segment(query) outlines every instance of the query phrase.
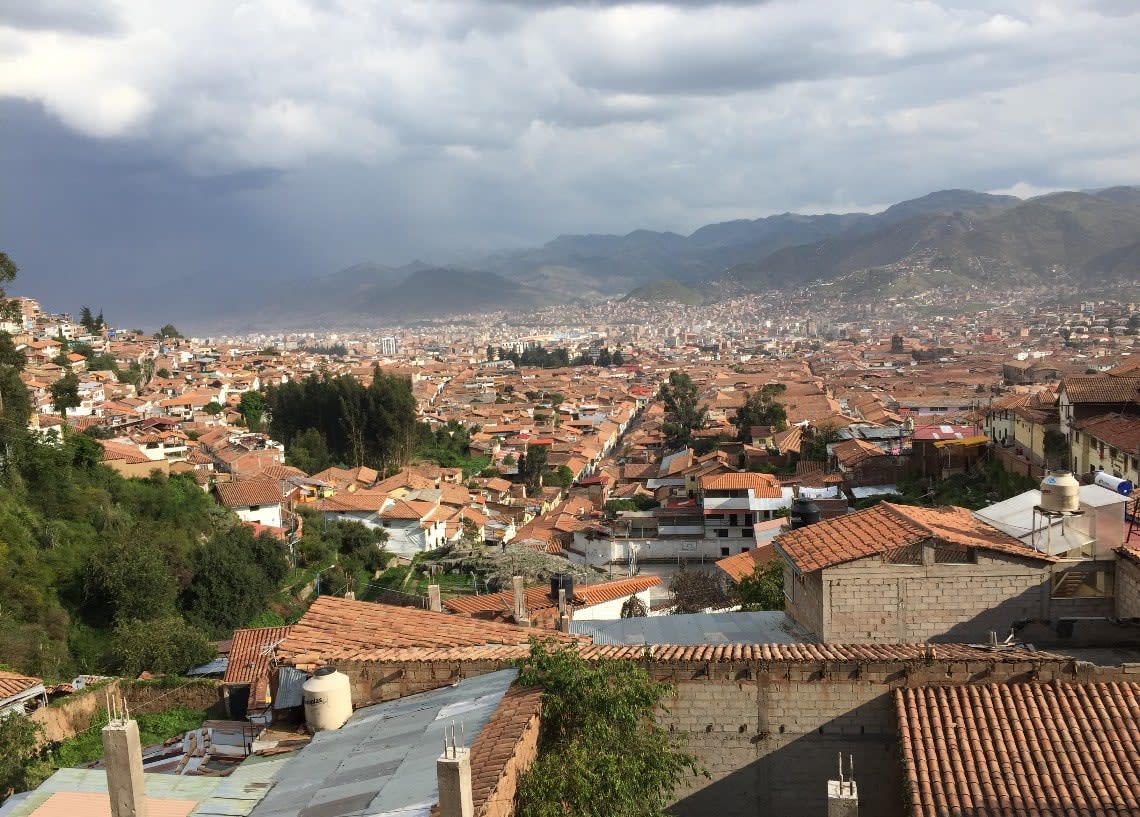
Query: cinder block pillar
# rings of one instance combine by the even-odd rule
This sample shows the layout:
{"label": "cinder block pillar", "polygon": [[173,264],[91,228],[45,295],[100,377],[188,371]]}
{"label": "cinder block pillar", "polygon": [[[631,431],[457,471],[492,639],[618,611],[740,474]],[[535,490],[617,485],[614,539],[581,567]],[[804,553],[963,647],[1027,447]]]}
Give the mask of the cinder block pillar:
{"label": "cinder block pillar", "polygon": [[448,747],[437,760],[437,780],[439,796],[440,817],[473,817],[474,811],[473,803],[470,750],[462,747]]}
{"label": "cinder block pillar", "polygon": [[852,780],[828,780],[827,817],[858,817],[858,796],[856,783]]}
{"label": "cinder block pillar", "polygon": [[433,584],[428,586],[429,610],[436,612],[442,612],[441,596],[439,585]]}
{"label": "cinder block pillar", "polygon": [[112,817],[148,817],[140,739],[137,721],[124,719],[113,719],[102,729],[102,741],[104,749],[106,770]]}

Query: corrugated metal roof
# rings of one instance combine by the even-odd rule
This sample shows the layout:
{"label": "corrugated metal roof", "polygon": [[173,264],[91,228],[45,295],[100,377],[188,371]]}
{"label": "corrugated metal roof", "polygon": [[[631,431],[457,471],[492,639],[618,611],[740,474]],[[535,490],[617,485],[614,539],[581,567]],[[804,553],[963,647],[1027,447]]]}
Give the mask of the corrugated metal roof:
{"label": "corrugated metal roof", "polygon": [[309,817],[342,817],[349,815],[425,814],[438,799],[435,764],[443,744],[444,728],[454,721],[462,723],[469,742],[473,741],[488,721],[517,674],[516,670],[506,670],[462,681],[457,685],[358,710],[342,729],[319,732],[310,744],[292,756],[272,790],[251,812],[251,817],[295,817],[302,812]]}
{"label": "corrugated metal roof", "polygon": [[769,612],[745,612],[702,614],[682,614],[613,620],[571,621],[571,633],[592,636],[596,645],[677,644],[693,645],[702,644],[808,643],[814,640],[810,633],[797,625],[781,611]]}

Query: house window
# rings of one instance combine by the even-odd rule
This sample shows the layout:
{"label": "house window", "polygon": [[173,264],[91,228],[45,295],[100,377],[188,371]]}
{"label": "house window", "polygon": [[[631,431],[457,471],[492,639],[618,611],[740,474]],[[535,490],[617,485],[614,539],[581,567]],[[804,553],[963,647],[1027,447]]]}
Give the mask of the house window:
{"label": "house window", "polygon": [[254,506],[249,506],[249,511],[251,512],[255,512],[260,510],[260,506],[256,505],[252,505]]}
{"label": "house window", "polygon": [[731,550],[727,547],[722,547],[720,548],[721,556],[724,557],[730,555],[729,551]]}
{"label": "house window", "polygon": [[742,547],[740,551],[742,553],[746,553],[750,551],[750,547]]}
{"label": "house window", "polygon": [[752,528],[744,528],[742,531],[742,536],[747,537],[751,537],[755,534]]}
{"label": "house window", "polygon": [[723,538],[727,538],[729,532],[725,529],[716,529],[716,536]]}

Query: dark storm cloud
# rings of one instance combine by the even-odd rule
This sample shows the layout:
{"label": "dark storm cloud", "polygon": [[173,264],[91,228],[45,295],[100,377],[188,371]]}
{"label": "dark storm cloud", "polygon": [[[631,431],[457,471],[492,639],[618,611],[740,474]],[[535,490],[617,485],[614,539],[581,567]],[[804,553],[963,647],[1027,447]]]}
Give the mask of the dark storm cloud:
{"label": "dark storm cloud", "polygon": [[383,3],[330,0],[163,3],[117,0],[115,19],[91,4],[32,3],[1,6],[16,22],[0,23],[0,100],[0,117],[16,110],[22,126],[0,121],[0,157],[7,175],[0,189],[0,239],[44,274],[85,287],[200,275],[220,275],[227,286],[263,275],[324,272],[361,260],[445,259],[467,250],[534,243],[565,232],[624,232],[638,227],[687,231],[709,222],[776,212],[862,209],[950,186],[1023,191],[1140,182],[1140,5],[1128,0],[1027,0],[687,2],[466,2],[459,0]]}
{"label": "dark storm cloud", "polygon": [[62,31],[93,35],[104,35],[114,33],[118,27],[118,20],[112,6],[99,0],[6,0],[0,6],[0,26],[33,31]]}

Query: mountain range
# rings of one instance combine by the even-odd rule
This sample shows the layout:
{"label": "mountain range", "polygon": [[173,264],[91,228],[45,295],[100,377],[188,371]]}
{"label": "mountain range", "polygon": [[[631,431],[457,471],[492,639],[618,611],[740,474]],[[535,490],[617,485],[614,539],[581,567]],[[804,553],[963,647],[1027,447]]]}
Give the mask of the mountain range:
{"label": "mountain range", "polygon": [[513,310],[614,297],[695,304],[714,299],[718,291],[753,292],[818,285],[864,294],[904,294],[938,286],[985,284],[1000,286],[1109,283],[1140,278],[1140,187],[1115,187],[1096,191],[1055,193],[1026,200],[965,190],[943,190],[894,205],[878,213],[804,215],[791,213],[705,225],[688,236],[639,229],[626,235],[562,235],[540,247],[490,254],[453,267],[437,267],[417,262],[397,268],[365,262],[326,276],[286,283],[257,299],[256,322],[320,324],[393,322],[504,309]]}

